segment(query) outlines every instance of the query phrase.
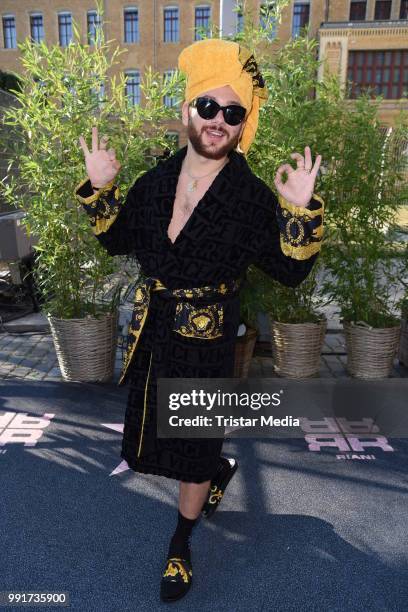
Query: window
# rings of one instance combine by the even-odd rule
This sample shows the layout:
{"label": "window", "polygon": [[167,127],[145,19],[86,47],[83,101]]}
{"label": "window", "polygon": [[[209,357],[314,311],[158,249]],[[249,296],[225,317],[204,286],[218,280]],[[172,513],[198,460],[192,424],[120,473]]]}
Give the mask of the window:
{"label": "window", "polygon": [[377,51],[350,51],[348,59],[348,79],[353,81],[349,95],[350,98],[355,98],[364,90],[370,89],[372,95],[382,95],[387,99],[399,99],[406,96],[408,92],[408,49],[403,50]]}
{"label": "window", "polygon": [[125,71],[126,81],[126,96],[128,97],[129,101],[132,105],[140,104],[140,75],[139,71]]}
{"label": "window", "polygon": [[264,29],[267,33],[268,40],[272,40],[276,37],[277,29],[275,17],[273,16],[272,11],[274,8],[274,2],[263,2],[260,6],[260,27]]}
{"label": "window", "polygon": [[71,23],[72,18],[70,13],[59,13],[58,16],[59,38],[60,46],[64,47],[69,45],[72,40],[72,21]]}
{"label": "window", "polygon": [[391,11],[391,7],[392,1],[390,0],[376,0],[375,8],[375,12],[374,19],[377,20],[386,20],[390,19]]}
{"label": "window", "polygon": [[131,43],[139,42],[139,31],[138,8],[126,8],[124,14],[124,41]]}
{"label": "window", "polygon": [[101,27],[101,16],[95,11],[88,11],[87,16],[87,25],[88,45],[92,45],[96,43],[97,35],[97,29]]}
{"label": "window", "polygon": [[44,40],[43,18],[42,14],[30,14],[30,26],[31,42],[39,43]]}
{"label": "window", "polygon": [[[163,98],[163,104],[168,107],[176,106],[177,104],[177,100],[175,96],[167,95],[166,94]],[[176,70],[173,69],[165,71],[164,76],[164,81],[165,83],[167,79],[171,79],[171,78],[174,74],[175,71]]]}
{"label": "window", "polygon": [[309,24],[309,13],[310,7],[309,3],[295,3],[294,6],[293,18],[292,31],[292,36],[295,37],[299,35],[301,31],[301,28]]}
{"label": "window", "polygon": [[210,9],[209,5],[204,7],[195,7],[195,40],[200,40],[201,38],[200,34],[197,32],[197,28],[205,28],[206,35],[208,38],[210,31]]}
{"label": "window", "polygon": [[356,0],[355,1],[351,0],[350,8],[349,21],[364,21],[366,17],[366,1]]}
{"label": "window", "polygon": [[402,19],[408,19],[408,0],[401,0],[400,9],[400,13],[399,18]]}
{"label": "window", "polygon": [[17,48],[16,39],[16,32],[15,17],[11,15],[3,16],[3,28],[4,44],[4,48]]}
{"label": "window", "polygon": [[164,9],[164,42],[179,42],[179,24],[178,7],[168,7]]}

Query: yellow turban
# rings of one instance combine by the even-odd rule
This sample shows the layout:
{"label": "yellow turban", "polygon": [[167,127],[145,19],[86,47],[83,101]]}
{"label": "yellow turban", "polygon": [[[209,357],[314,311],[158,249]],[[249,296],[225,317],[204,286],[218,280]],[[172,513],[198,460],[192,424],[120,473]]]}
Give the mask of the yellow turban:
{"label": "yellow turban", "polygon": [[247,109],[246,123],[239,142],[239,147],[245,155],[254,139],[258,127],[259,109],[268,99],[268,92],[253,55],[249,50],[236,42],[219,39],[204,39],[196,42],[183,49],[178,58],[178,69],[186,75],[186,82],[185,101],[190,102],[195,98],[208,90],[228,85],[232,88],[239,97],[243,106]]}

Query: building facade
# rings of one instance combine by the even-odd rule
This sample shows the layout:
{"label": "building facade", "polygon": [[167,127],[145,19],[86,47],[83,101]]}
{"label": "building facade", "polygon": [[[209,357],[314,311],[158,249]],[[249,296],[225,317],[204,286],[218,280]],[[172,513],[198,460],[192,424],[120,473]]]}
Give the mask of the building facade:
{"label": "building facade", "polygon": [[[353,99],[364,87],[371,87],[385,98],[381,107],[381,119],[385,125],[392,125],[400,101],[408,96],[408,0],[293,0],[283,11],[281,23],[269,29],[271,45],[280,45],[300,33],[302,27],[308,25],[310,34],[319,40],[319,59],[325,59],[325,69],[339,74],[344,84],[348,78],[354,82],[348,96]],[[184,47],[200,38],[200,28],[208,29],[212,23],[224,36],[239,31],[243,26],[244,15],[237,10],[237,0],[105,0],[103,27],[106,40],[115,39],[119,47],[128,49],[128,53],[119,56],[115,71],[125,73],[127,77],[127,95],[134,104],[144,104],[139,82],[147,66],[163,74],[169,74],[176,68],[178,55]],[[51,3],[47,0],[0,0],[0,70],[19,73],[21,69],[17,44],[27,37],[53,45],[67,46],[73,37],[73,20],[78,25],[83,43],[91,43],[97,26],[102,24],[93,0],[65,0]],[[269,10],[271,3],[257,0],[245,0],[245,5],[261,25],[270,23]],[[177,139],[179,147],[186,143],[184,129],[180,121],[173,121],[168,124],[169,135]],[[162,102],[171,106],[175,101],[167,97]]]}

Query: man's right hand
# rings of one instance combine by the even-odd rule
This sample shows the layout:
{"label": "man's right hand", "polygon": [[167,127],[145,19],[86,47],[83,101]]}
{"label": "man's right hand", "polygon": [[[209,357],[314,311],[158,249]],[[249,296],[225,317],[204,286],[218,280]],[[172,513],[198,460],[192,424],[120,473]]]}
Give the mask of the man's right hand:
{"label": "man's right hand", "polygon": [[98,130],[96,126],[92,126],[92,152],[90,152],[82,135],[78,138],[84,153],[87,174],[93,186],[99,188],[103,187],[114,179],[118,173],[121,167],[120,163],[115,157],[115,152],[113,148],[106,150],[108,136],[103,136],[98,147]]}

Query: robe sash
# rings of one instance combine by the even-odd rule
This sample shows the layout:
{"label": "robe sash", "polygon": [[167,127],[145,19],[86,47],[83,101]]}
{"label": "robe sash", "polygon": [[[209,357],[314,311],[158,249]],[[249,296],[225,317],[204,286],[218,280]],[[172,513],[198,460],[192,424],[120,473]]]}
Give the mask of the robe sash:
{"label": "robe sash", "polygon": [[242,282],[242,278],[218,284],[219,285],[190,288],[170,289],[164,286],[159,279],[152,277],[147,277],[136,289],[135,294],[132,318],[129,325],[127,341],[127,346],[122,369],[118,383],[118,385],[123,384],[129,366],[133,356],[144,326],[149,310],[151,291],[162,291],[164,296],[177,298],[185,300],[209,297],[216,295],[224,295],[236,292],[239,288]]}

